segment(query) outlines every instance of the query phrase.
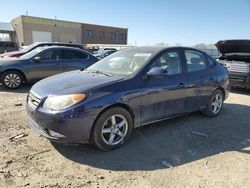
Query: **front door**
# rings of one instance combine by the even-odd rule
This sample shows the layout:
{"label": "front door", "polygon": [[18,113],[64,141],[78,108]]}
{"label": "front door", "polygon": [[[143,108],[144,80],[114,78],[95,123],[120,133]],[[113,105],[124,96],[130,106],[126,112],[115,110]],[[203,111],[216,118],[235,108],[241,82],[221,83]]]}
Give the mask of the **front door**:
{"label": "front door", "polygon": [[[31,81],[35,81],[63,72],[61,61],[61,51],[57,50],[49,49],[39,54],[30,61],[28,71],[28,76]],[[36,60],[37,57],[39,57],[39,60]]]}
{"label": "front door", "polygon": [[167,72],[166,76],[154,77],[148,77],[142,80],[142,86],[141,109],[141,124],[145,124],[166,118],[170,116],[180,114],[185,112],[185,101],[187,93],[185,86],[186,79],[186,75],[183,71],[183,66],[179,51],[177,50],[172,50],[170,51],[166,51],[160,54],[158,58],[154,61],[149,70],[154,67],[159,67],[163,69]]}

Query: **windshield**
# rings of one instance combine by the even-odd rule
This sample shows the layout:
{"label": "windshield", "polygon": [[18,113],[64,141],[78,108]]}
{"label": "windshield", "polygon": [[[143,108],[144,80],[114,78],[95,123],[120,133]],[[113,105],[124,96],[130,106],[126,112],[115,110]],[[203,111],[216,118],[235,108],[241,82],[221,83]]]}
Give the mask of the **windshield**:
{"label": "windshield", "polygon": [[40,47],[38,48],[37,48],[25,54],[20,57],[22,59],[28,59],[32,58],[43,50],[45,49],[41,47]]}
{"label": "windshield", "polygon": [[146,63],[149,58],[152,54],[150,53],[142,53],[127,51],[119,51],[99,61],[87,69],[89,71],[96,71],[106,73],[113,75],[114,74],[124,76],[129,76],[133,74],[138,72]]}
{"label": "windshield", "polygon": [[29,51],[37,45],[37,43],[34,43],[20,50],[21,52],[25,53]]}

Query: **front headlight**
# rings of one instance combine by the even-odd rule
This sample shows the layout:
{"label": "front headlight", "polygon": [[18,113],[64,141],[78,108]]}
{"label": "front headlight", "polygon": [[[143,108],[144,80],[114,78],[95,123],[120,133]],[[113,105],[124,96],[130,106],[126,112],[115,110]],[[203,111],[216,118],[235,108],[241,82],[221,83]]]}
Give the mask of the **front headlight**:
{"label": "front headlight", "polygon": [[71,95],[66,95],[54,96],[48,97],[45,101],[43,105],[43,107],[48,108],[54,110],[62,110],[67,108],[73,105],[78,103],[86,98],[86,95],[84,94],[69,94]]}

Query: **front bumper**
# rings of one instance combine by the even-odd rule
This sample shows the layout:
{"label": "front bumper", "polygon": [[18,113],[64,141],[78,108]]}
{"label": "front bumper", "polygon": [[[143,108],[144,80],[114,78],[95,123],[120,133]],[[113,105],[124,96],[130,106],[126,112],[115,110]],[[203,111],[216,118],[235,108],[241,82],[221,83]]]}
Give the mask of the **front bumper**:
{"label": "front bumper", "polygon": [[230,85],[233,87],[237,87],[249,89],[250,87],[250,73],[248,74],[240,73],[230,72]]}
{"label": "front bumper", "polygon": [[80,105],[62,112],[56,112],[42,107],[42,100],[35,110],[27,101],[26,107],[29,118],[29,123],[31,128],[41,135],[52,141],[62,143],[84,143],[89,142],[92,126],[94,122],[96,115],[92,112],[87,110]]}

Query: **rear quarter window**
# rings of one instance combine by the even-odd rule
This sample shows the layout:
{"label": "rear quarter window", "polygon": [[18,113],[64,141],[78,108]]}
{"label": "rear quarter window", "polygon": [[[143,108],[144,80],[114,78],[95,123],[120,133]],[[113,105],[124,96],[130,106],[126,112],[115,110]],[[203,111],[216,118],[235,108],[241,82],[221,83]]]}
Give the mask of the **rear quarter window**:
{"label": "rear quarter window", "polygon": [[208,64],[210,67],[215,65],[216,63],[216,61],[211,58],[212,57],[207,56],[207,60]]}
{"label": "rear quarter window", "polygon": [[78,51],[72,50],[63,50],[63,53],[64,59],[81,59],[83,60],[88,58],[88,55],[86,53]]}

